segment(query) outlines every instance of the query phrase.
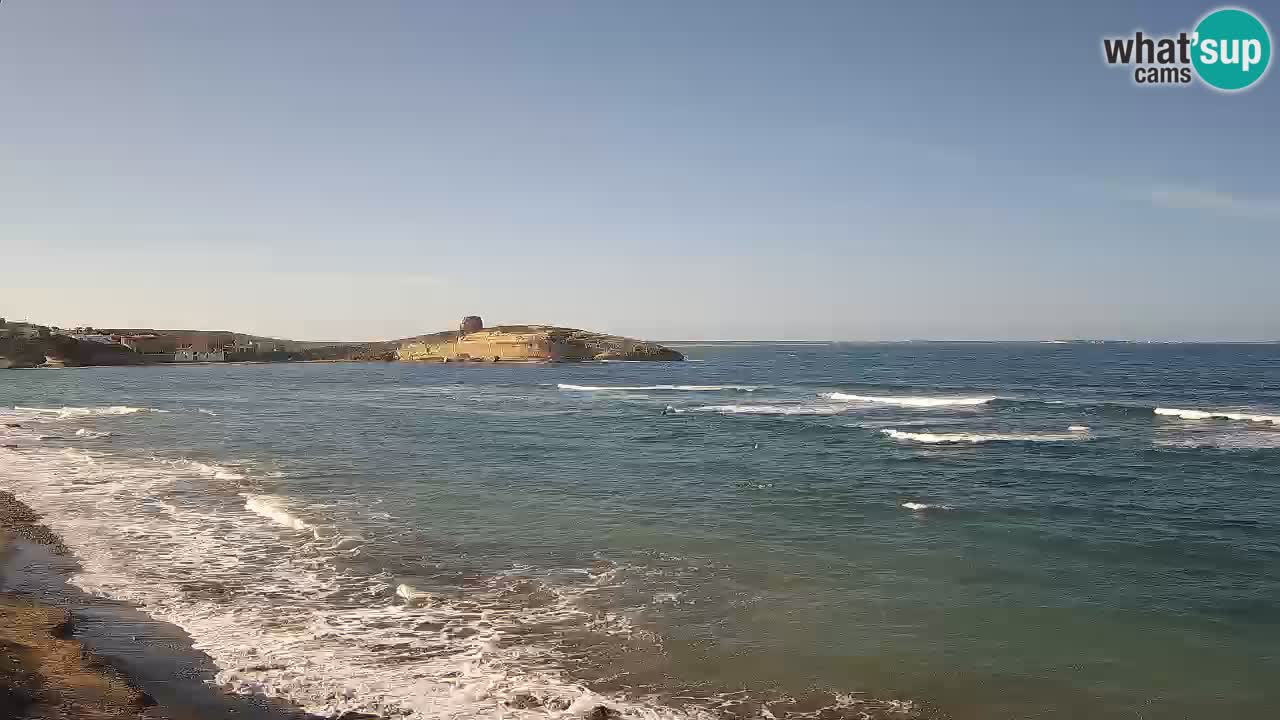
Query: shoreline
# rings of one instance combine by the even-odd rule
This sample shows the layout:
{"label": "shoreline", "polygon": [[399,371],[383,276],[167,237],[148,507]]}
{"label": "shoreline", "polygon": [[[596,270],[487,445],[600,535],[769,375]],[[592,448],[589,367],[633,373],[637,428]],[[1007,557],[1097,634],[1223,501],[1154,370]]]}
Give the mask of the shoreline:
{"label": "shoreline", "polygon": [[[132,606],[84,594],[66,581],[78,567],[75,557],[32,509],[8,492],[0,489],[0,717],[77,718],[100,720],[201,720],[230,717],[246,720],[323,720],[272,698],[230,694],[210,682],[216,669],[208,657],[192,647],[191,639],[176,626],[156,621]],[[341,720],[375,720],[372,715],[345,715]]]}

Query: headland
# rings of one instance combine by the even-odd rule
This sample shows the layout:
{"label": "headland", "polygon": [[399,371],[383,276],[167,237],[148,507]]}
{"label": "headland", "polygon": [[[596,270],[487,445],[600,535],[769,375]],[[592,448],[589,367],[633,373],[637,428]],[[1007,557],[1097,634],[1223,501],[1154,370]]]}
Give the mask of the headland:
{"label": "headland", "polygon": [[385,341],[357,342],[322,342],[289,340],[221,330],[164,330],[145,328],[64,328],[0,320],[0,369],[13,368],[142,365],[177,363],[371,361],[466,362],[683,361],[681,353],[658,343],[593,331],[549,325],[502,325],[486,328],[479,316],[466,316],[457,329]]}

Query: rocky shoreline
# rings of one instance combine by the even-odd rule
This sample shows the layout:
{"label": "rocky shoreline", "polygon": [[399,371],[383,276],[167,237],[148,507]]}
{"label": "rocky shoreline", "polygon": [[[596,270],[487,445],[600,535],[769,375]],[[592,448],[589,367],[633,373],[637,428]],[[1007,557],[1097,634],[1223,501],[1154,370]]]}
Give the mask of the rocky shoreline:
{"label": "rocky shoreline", "polygon": [[[8,492],[0,491],[0,718],[52,720],[200,720],[235,717],[245,720],[321,720],[268,699],[230,695],[206,683],[207,669],[200,667],[199,654],[179,639],[181,632],[144,619],[123,617],[107,602],[81,596],[65,585],[66,570],[75,563],[59,537],[45,526],[31,509]],[[347,716],[346,720],[373,716]]]}
{"label": "rocky shoreline", "polygon": [[[212,661],[194,649],[181,630],[105,600],[87,597],[66,585],[66,579],[76,566],[73,556],[57,534],[41,523],[37,513],[10,493],[0,489],[0,720],[210,720],[230,717],[239,720],[384,720],[381,716],[351,711],[335,716],[316,716],[272,698],[232,694],[208,682],[213,676]],[[598,705],[583,715],[584,720],[622,720],[618,710]],[[515,710],[541,707],[543,702],[531,695],[521,695],[506,703]],[[564,706],[547,705],[550,710],[565,710]]]}

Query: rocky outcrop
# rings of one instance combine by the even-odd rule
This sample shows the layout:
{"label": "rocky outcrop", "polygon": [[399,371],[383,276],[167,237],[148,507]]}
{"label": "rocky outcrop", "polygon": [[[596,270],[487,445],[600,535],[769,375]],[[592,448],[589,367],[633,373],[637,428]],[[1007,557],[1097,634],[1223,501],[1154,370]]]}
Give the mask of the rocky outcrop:
{"label": "rocky outcrop", "polygon": [[408,339],[401,344],[396,354],[398,359],[406,361],[462,362],[542,361],[549,362],[566,362],[600,360],[680,361],[684,359],[679,352],[658,344],[617,336],[569,328],[546,326],[499,326],[471,332],[448,332]]}
{"label": "rocky outcrop", "polygon": [[132,365],[147,364],[150,360],[122,346],[110,346],[92,342],[82,342],[66,336],[55,335],[41,338],[0,338],[0,368],[17,368],[107,365]]}

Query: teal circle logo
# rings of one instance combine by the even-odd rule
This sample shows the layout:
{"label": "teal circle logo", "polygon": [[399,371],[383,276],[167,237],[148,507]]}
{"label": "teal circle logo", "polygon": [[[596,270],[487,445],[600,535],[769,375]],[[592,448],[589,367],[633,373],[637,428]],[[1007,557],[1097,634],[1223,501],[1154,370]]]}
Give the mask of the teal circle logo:
{"label": "teal circle logo", "polygon": [[1192,62],[1200,78],[1209,85],[1223,91],[1242,90],[1254,84],[1265,74],[1271,55],[1271,39],[1266,26],[1250,12],[1235,8],[1223,8],[1206,15],[1195,28]]}

